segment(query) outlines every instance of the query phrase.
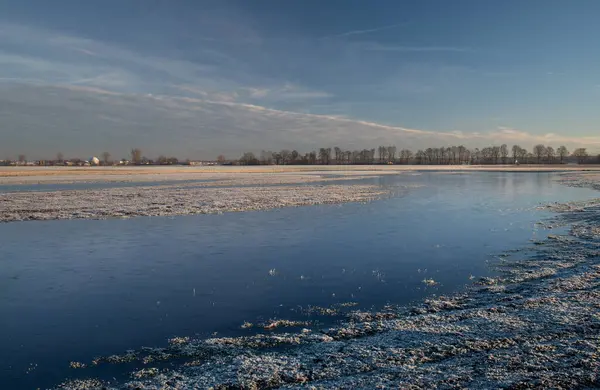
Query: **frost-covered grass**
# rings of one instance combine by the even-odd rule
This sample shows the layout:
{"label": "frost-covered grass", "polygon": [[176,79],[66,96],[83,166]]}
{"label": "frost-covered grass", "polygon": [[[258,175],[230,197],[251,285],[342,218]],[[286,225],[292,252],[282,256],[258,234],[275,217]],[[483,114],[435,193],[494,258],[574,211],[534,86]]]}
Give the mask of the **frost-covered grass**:
{"label": "frost-covered grass", "polygon": [[373,185],[344,185],[332,184],[325,186],[310,185],[304,186],[238,187],[230,188],[198,188],[174,185],[168,186],[159,186],[112,188],[96,190],[67,190],[47,192],[16,192],[0,194],[0,222],[32,220],[81,219],[100,219],[120,217],[157,216],[167,216],[262,210],[284,207],[369,201],[385,195],[389,192]]}

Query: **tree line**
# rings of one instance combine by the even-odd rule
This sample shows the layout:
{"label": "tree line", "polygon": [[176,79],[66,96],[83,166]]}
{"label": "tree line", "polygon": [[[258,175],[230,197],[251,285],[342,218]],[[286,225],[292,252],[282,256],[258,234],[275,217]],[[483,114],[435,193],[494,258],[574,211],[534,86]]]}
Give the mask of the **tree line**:
{"label": "tree line", "polygon": [[[578,148],[571,153],[564,145],[557,148],[538,144],[530,151],[518,145],[514,145],[510,148],[504,144],[499,146],[492,146],[481,148],[469,149],[463,145],[444,147],[420,149],[415,152],[409,149],[402,149],[398,150],[396,146],[380,146],[376,148],[357,150],[344,150],[338,147],[319,148],[318,150],[302,154],[295,150],[284,149],[278,152],[268,151],[262,151],[258,156],[251,152],[245,152],[237,162],[242,165],[311,165],[318,164],[327,165],[334,164],[338,165],[347,164],[401,164],[434,165],[460,165],[464,164],[481,165],[506,164],[562,164],[573,160],[580,164],[589,163],[600,163],[600,155],[595,159],[590,159],[586,148]],[[222,155],[219,160],[225,160]]]}
{"label": "tree line", "polygon": [[[576,162],[580,164],[593,163],[600,163],[600,154],[592,159],[586,148],[577,148],[571,153],[564,145],[557,148],[538,144],[530,151],[518,145],[514,145],[510,148],[504,144],[499,146],[469,149],[463,145],[455,146],[420,149],[415,152],[409,149],[399,149],[395,146],[380,146],[376,148],[356,150],[345,150],[339,147],[328,147],[305,153],[286,149],[276,152],[263,150],[258,156],[251,152],[244,153],[239,159],[229,160],[223,155],[218,155],[217,164],[263,165],[321,165],[384,164],[450,165],[537,164],[563,164],[567,162]],[[167,165],[190,164],[189,160],[182,161],[175,157],[160,156],[155,159],[145,157],[140,148],[131,148],[129,157],[113,162],[110,153],[104,151],[99,159],[100,165]],[[38,165],[80,165],[89,164],[89,160],[84,160],[77,158],[66,159],[60,151],[54,160],[37,161]],[[0,159],[0,165],[21,165],[27,162],[26,156],[22,153],[16,161]]]}

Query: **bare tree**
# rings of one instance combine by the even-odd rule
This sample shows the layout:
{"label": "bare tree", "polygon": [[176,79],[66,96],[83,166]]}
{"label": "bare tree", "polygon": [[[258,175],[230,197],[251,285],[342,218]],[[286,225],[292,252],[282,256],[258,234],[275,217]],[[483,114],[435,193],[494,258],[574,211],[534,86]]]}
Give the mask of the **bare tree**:
{"label": "bare tree", "polygon": [[540,163],[542,158],[546,155],[546,148],[544,145],[540,144],[539,144],[535,146],[534,145],[533,153],[536,158],[538,164]]}
{"label": "bare tree", "polygon": [[424,155],[426,158],[426,162],[429,164],[433,164],[435,156],[435,153],[433,148],[428,148],[424,151]]}
{"label": "bare tree", "polygon": [[515,163],[517,162],[520,155],[520,153],[521,147],[518,145],[513,145],[512,150],[513,162]]}
{"label": "bare tree", "polygon": [[509,153],[508,147],[506,144],[502,144],[500,147],[500,154],[502,158],[502,162],[505,166],[507,163],[507,161]]}
{"label": "bare tree", "polygon": [[546,155],[547,161],[550,165],[551,164],[554,162],[555,156],[556,155],[555,152],[554,148],[550,146],[546,147]]}
{"label": "bare tree", "polygon": [[64,161],[64,156],[62,152],[58,152],[56,156],[56,159],[57,163],[63,163]]}
{"label": "bare tree", "polygon": [[446,149],[444,147],[433,149],[437,152],[437,156],[438,164],[444,164],[446,163],[445,158],[446,160]]}
{"label": "bare tree", "polygon": [[140,149],[136,148],[132,148],[131,151],[131,160],[133,164],[141,164],[142,162],[142,153]]}
{"label": "bare tree", "polygon": [[558,155],[560,159],[560,163],[563,164],[565,157],[567,157],[569,152],[568,153],[568,149],[563,145],[564,146],[560,146],[557,150]]}
{"label": "bare tree", "polygon": [[527,159],[530,153],[524,148],[519,148],[519,159],[523,161],[524,162],[528,162]]}
{"label": "bare tree", "polygon": [[293,149],[290,155],[290,163],[294,164],[297,163],[300,155],[298,151]]}
{"label": "bare tree", "polygon": [[581,164],[585,163],[586,159],[587,159],[588,155],[586,148],[578,148],[573,152],[573,156],[576,157],[577,157],[578,163]]}
{"label": "bare tree", "polygon": [[449,148],[449,158],[451,159],[451,163],[453,164],[457,164],[459,159],[459,149],[457,146],[453,146]]}
{"label": "bare tree", "polygon": [[24,164],[26,161],[26,156],[24,154],[20,154],[19,156],[18,154],[18,161],[20,164]]}
{"label": "bare tree", "polygon": [[217,161],[220,165],[221,164],[225,163],[226,159],[224,155],[223,156],[222,154],[217,157]]}
{"label": "bare tree", "polygon": [[400,153],[400,158],[402,163],[403,162],[407,165],[412,157],[412,151],[411,151],[407,149],[402,149]]}
{"label": "bare tree", "polygon": [[491,160],[492,158],[494,164],[498,164],[501,154],[501,148],[497,146],[493,146],[490,151],[491,156]]}
{"label": "bare tree", "polygon": [[471,156],[473,161],[475,165],[481,164],[482,154],[481,150],[479,148],[475,148]]}
{"label": "bare tree", "polygon": [[259,164],[259,160],[255,157],[254,153],[250,152],[247,152],[243,154],[243,155],[240,159],[240,164],[245,165],[257,165]]}
{"label": "bare tree", "polygon": [[416,154],[416,160],[417,164],[421,165],[427,159],[426,152],[425,152],[422,150],[418,150]]}
{"label": "bare tree", "polygon": [[321,164],[327,165],[330,164],[331,154],[331,148],[320,148],[319,153],[319,157],[321,161]]}
{"label": "bare tree", "polygon": [[342,164],[343,152],[341,148],[336,146],[334,149],[335,160],[336,164]]}
{"label": "bare tree", "polygon": [[384,146],[379,146],[378,148],[379,162],[382,163],[385,161],[387,154],[387,148]]}
{"label": "bare tree", "polygon": [[387,158],[389,162],[393,162],[395,161],[397,149],[396,146],[388,146],[387,149]]}
{"label": "bare tree", "polygon": [[110,159],[111,155],[110,153],[105,151],[105,152],[102,153],[102,158],[104,166],[105,165],[109,165],[110,163]]}
{"label": "bare tree", "polygon": [[291,159],[291,151],[286,149],[282,150],[281,149],[280,155],[282,164],[289,164],[289,163]]}

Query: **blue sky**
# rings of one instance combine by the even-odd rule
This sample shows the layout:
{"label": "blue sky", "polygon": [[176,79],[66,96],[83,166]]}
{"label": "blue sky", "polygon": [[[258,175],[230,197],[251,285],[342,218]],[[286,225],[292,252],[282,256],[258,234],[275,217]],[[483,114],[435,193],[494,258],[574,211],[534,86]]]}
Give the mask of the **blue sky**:
{"label": "blue sky", "polygon": [[0,159],[25,153],[34,158],[52,157],[60,150],[66,155],[83,157],[108,151],[114,156],[125,156],[131,147],[139,147],[150,157],[163,153],[192,158],[214,158],[219,152],[235,158],[245,150],[296,148],[304,152],[324,145],[350,148],[375,147],[381,143],[413,148],[459,144],[471,147],[505,143],[529,147],[537,143],[585,147],[600,152],[600,139],[596,127],[600,120],[600,46],[596,43],[600,33],[600,2],[594,0],[468,1],[270,1],[38,0],[0,0]]}

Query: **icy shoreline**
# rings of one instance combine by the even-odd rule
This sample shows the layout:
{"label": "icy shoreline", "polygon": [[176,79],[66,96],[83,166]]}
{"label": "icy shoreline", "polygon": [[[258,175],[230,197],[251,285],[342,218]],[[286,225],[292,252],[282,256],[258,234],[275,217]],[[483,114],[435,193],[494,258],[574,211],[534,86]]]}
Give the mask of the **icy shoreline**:
{"label": "icy shoreline", "polygon": [[[600,386],[600,266],[600,217],[595,201],[571,207],[567,204],[553,209],[559,213],[554,222],[571,226],[566,235],[554,235],[527,248],[508,253],[500,267],[501,275],[495,279],[485,278],[479,280],[467,292],[449,297],[436,297],[414,307],[392,308],[379,312],[347,312],[345,321],[337,327],[324,330],[306,329],[296,332],[257,334],[245,337],[201,339],[174,338],[168,348],[150,348],[95,360],[91,365],[133,362],[140,368],[131,374],[131,381],[124,384],[77,380],[62,384],[61,389],[169,389],[209,388],[222,389],[295,388],[373,388],[380,387],[409,388],[594,388]],[[156,362],[184,359],[185,363],[174,369],[156,368]]]}
{"label": "icy shoreline", "polygon": [[17,192],[0,194],[0,222],[28,221],[35,220],[124,218],[143,216],[168,216],[263,210],[284,207],[370,201],[389,193],[374,185],[343,185],[331,184],[324,186],[311,185],[303,186],[237,187],[231,188],[194,188],[176,185],[166,186],[110,188],[97,190],[69,190],[45,192]]}

